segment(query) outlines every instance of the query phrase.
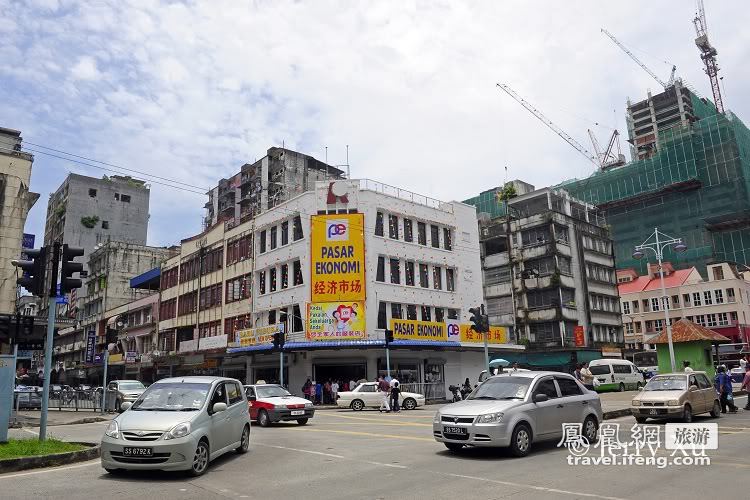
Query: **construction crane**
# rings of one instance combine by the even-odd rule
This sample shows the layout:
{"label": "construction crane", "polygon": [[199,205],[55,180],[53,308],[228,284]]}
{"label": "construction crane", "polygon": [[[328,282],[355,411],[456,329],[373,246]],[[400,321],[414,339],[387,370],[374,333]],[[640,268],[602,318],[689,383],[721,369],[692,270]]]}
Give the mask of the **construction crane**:
{"label": "construction crane", "polygon": [[674,84],[676,70],[676,66],[672,66],[671,74],[669,79],[666,83],[658,77],[654,72],[643,63],[617,39],[609,32],[602,27],[601,32],[605,34],[635,62],[643,69],[663,87],[666,89]]}
{"label": "construction crane", "polygon": [[698,0],[698,10],[694,19],[694,23],[697,36],[694,42],[700,51],[700,56],[705,66],[704,71],[709,77],[715,105],[719,113],[724,113],[724,109],[723,100],[721,95],[718,75],[719,67],[716,59],[717,51],[710,43],[708,39],[707,26],[704,7],[703,0]]}
{"label": "construction crane", "polygon": [[[621,151],[619,139],[619,131],[615,129],[610,137],[607,148],[603,151],[594,133],[591,129],[588,129],[588,133],[595,151],[601,168],[604,169],[625,164],[625,158]],[[617,150],[615,153],[615,145]]]}
{"label": "construction crane", "polygon": [[549,128],[562,138],[581,154],[598,167],[602,167],[597,157],[590,152],[572,137],[547,118],[544,114],[528,102],[519,95],[506,84],[497,83],[496,85],[518,102]]}

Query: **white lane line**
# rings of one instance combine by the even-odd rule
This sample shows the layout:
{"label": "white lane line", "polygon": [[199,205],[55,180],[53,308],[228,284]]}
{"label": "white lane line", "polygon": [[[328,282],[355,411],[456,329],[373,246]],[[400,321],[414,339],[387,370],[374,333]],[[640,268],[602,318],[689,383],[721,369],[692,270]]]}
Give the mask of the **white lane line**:
{"label": "white lane line", "polygon": [[435,474],[448,476],[476,481],[481,481],[504,485],[530,489],[538,491],[542,491],[548,493],[555,493],[575,496],[578,497],[595,498],[605,500],[626,500],[622,498],[606,496],[596,494],[565,490],[532,485],[528,484],[503,481],[480,477],[449,473],[430,471]]}
{"label": "white lane line", "polygon": [[372,465],[388,467],[402,469],[408,469],[408,467],[403,465],[395,464],[384,463],[372,461],[364,461],[364,462]]}
{"label": "white lane line", "polygon": [[260,446],[285,450],[324,456],[332,458],[345,459],[345,457],[340,455],[332,454],[310,450],[299,449],[295,448],[287,447],[276,445],[272,445],[259,443],[255,443],[256,446]]}
{"label": "white lane line", "polygon": [[95,465],[100,465],[100,459],[96,459],[91,461],[79,464],[67,466],[21,473],[6,474],[0,475],[0,480],[33,475],[52,473],[72,469],[85,467],[89,467]]}
{"label": "white lane line", "polygon": [[30,430],[30,429],[25,428],[21,428],[22,431],[26,432],[35,436],[38,436],[39,434],[38,432]]}

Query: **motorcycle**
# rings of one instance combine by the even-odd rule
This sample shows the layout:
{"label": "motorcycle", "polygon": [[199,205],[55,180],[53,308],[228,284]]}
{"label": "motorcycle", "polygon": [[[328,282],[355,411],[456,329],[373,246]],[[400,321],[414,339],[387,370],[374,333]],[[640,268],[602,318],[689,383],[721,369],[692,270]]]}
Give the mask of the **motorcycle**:
{"label": "motorcycle", "polygon": [[461,394],[460,387],[453,385],[449,385],[449,389],[453,396],[452,402],[457,402],[462,400],[463,399]]}

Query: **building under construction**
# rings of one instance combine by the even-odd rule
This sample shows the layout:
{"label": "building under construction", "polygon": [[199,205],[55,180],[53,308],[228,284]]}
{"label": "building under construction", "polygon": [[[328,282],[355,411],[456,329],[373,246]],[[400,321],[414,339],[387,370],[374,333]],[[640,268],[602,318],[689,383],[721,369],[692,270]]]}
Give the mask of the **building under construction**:
{"label": "building under construction", "polygon": [[686,252],[667,257],[678,267],[697,266],[703,273],[707,263],[732,262],[750,266],[750,130],[731,112],[720,113],[712,103],[677,83],[661,93],[629,106],[628,117],[629,141],[633,147],[633,161],[626,165],[598,171],[589,178],[564,182],[562,187],[576,198],[595,205],[605,213],[614,238],[617,267],[646,270],[646,263],[632,258],[634,247],[644,241],[656,227],[674,237],[682,238],[689,248]]}

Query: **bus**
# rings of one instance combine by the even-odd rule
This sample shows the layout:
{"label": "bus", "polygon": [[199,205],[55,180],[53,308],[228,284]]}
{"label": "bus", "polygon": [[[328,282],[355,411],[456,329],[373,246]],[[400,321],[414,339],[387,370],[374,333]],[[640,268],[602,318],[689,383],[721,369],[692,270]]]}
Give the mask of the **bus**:
{"label": "bus", "polygon": [[648,378],[658,373],[657,350],[645,350],[647,351],[636,352],[629,356],[631,360],[646,376]]}

